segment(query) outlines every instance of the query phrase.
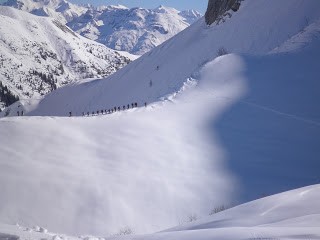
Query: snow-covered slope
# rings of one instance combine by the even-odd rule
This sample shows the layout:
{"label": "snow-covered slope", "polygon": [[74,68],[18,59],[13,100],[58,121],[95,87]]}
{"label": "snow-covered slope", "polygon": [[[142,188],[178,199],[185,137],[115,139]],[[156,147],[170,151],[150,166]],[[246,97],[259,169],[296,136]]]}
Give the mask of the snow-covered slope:
{"label": "snow-covered slope", "polygon": [[[216,206],[232,204],[319,182],[319,156],[320,131],[318,106],[313,103],[319,101],[318,86],[313,55],[307,52],[301,55],[296,55],[249,58],[230,55],[211,62],[201,71],[198,86],[192,81],[187,84],[184,91],[175,98],[169,97],[167,102],[154,104],[145,108],[95,117],[52,118],[40,117],[4,118],[0,120],[1,184],[1,198],[0,221],[10,223],[18,222],[26,226],[41,225],[54,231],[72,234],[95,234],[102,235],[116,233],[127,226],[136,233],[156,231],[185,222],[192,214],[201,217],[207,215]],[[301,85],[300,74],[306,71],[310,73]],[[78,100],[87,93],[84,86],[82,94],[73,97]],[[311,49],[319,57],[319,50]],[[277,89],[271,94],[267,94],[271,89]],[[300,68],[303,63],[311,66]]]}
{"label": "snow-covered slope", "polygon": [[313,227],[318,228],[318,235],[320,232],[320,203],[318,200],[320,196],[320,185],[318,184],[274,195],[244,204],[216,214],[216,215],[202,219],[194,223],[186,224],[182,226],[178,226],[166,231],[167,232],[193,230],[199,230],[219,228],[230,227],[279,227]]}
{"label": "snow-covered slope", "polygon": [[89,10],[83,15],[68,23],[68,26],[80,34],[104,44],[113,49],[125,51],[135,54],[140,55],[144,54],[189,26],[201,17],[200,13],[192,10],[181,12],[175,9],[162,6],[155,9],[150,9],[136,8],[130,9],[123,7],[121,8],[117,6],[110,6],[102,8]]}
{"label": "snow-covered slope", "polygon": [[[265,239],[297,239],[301,240],[310,239],[320,239],[320,205],[318,200],[320,197],[320,185],[314,185],[268,197],[241,205],[206,218],[168,230],[159,233],[147,235],[122,237],[121,239],[168,240],[194,239],[205,240],[210,240]],[[25,227],[18,225],[10,225],[0,224],[0,237],[11,240],[18,239],[30,239],[34,240],[49,239],[53,238],[58,239],[62,238],[68,240],[80,240],[84,239],[93,240],[98,238],[92,237],[74,237],[48,232],[44,227]],[[107,239],[118,239],[121,237],[117,236]]]}
{"label": "snow-covered slope", "polygon": [[314,185],[308,187],[302,188],[268,197],[244,204],[197,221],[155,234],[135,237],[136,240],[143,239],[147,240],[151,239],[155,240],[168,239],[176,240],[181,239],[217,240],[258,239],[320,239],[320,203],[318,200],[320,196],[320,185]]}
{"label": "snow-covered slope", "polygon": [[[104,236],[128,227],[137,233],[150,232],[177,225],[192,216],[207,216],[214,207],[242,202],[307,185],[319,183],[320,113],[318,104],[320,100],[318,79],[320,47],[319,31],[320,1],[280,0],[247,0],[234,16],[222,24],[208,28],[203,19],[173,38],[106,79],[76,83],[53,92],[33,107],[26,117],[2,118],[0,122],[0,193],[0,221],[8,223],[18,222],[26,226],[41,225],[53,231],[74,234],[96,234]],[[148,102],[148,106],[110,114],[91,117],[76,117],[84,113],[126,105],[133,102],[142,103]],[[222,46],[235,53],[217,58],[217,50]],[[179,239],[196,239],[196,231],[182,233]],[[293,218],[304,212],[297,211],[284,217]],[[270,224],[270,219],[280,220],[272,215],[261,224]],[[172,233],[165,233],[150,238],[164,238]],[[306,229],[290,230],[298,235]],[[70,110],[75,117],[56,117],[67,116]],[[318,234],[316,227],[309,234]],[[313,224],[312,218],[307,217],[308,223]],[[278,230],[269,228],[272,234]],[[299,218],[297,225],[304,221]],[[287,230],[283,236],[289,236]],[[241,228],[243,235],[246,228]]]}
{"label": "snow-covered slope", "polygon": [[[241,10],[225,23],[208,28],[202,19],[187,29],[114,74],[105,80],[97,80],[83,84],[79,83],[69,88],[62,89],[47,96],[37,110],[31,114],[36,115],[54,115],[65,116],[70,110],[79,116],[83,112],[120,106],[133,102],[148,103],[160,100],[166,95],[174,93],[180,89],[188,78],[197,78],[198,71],[207,63],[217,57],[218,50],[222,47],[231,53],[242,53],[259,55],[267,54],[292,40],[301,34],[301,40],[308,46],[310,41],[319,34],[320,2],[315,0],[307,1],[295,0],[291,1],[285,0],[280,3],[274,1],[255,1],[251,0],[243,2]],[[312,27],[313,34],[304,32]],[[81,99],[73,98],[81,94]],[[304,35],[308,39],[302,39]],[[304,47],[302,42],[300,49]]]}
{"label": "snow-covered slope", "polygon": [[0,80],[9,90],[22,99],[33,97],[36,98],[72,81],[93,77],[104,77],[109,75],[128,63],[130,60],[120,53],[110,49],[101,44],[92,41],[80,36],[56,20],[50,18],[38,17],[31,14],[8,7],[4,7],[0,6]]}
{"label": "snow-covered slope", "polygon": [[87,6],[79,6],[70,3],[64,0],[47,0],[43,1],[31,0],[9,0],[4,4],[41,16],[49,16],[58,19],[64,23],[68,23],[69,27],[83,36],[104,44],[112,49],[129,52],[138,55],[142,55],[170,38],[190,25],[200,18],[201,14],[195,10],[179,11],[175,9],[162,6],[155,9],[132,8],[132,9],[119,5],[103,6],[99,7]]}

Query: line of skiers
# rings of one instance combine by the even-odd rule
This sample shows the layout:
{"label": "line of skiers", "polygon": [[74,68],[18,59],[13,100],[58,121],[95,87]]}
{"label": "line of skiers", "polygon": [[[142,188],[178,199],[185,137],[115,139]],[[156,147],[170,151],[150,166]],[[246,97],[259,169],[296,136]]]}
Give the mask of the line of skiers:
{"label": "line of skiers", "polygon": [[[109,109],[93,111],[91,113],[89,112],[82,112],[82,116],[92,116],[97,115],[110,114],[114,113],[118,111],[119,113],[121,110],[124,111],[129,109],[131,108],[129,107],[134,108],[138,107],[138,103],[136,101],[135,103],[131,103],[131,106],[130,104],[124,105],[121,108],[120,106]],[[71,117],[72,116],[72,112],[70,111],[69,113],[69,117]],[[147,107],[147,103],[145,101],[144,106]]]}
{"label": "line of skiers", "polygon": [[[112,113],[123,110],[123,111],[126,110],[130,109],[130,104],[125,105],[127,106],[123,105],[121,109],[121,107],[115,107],[111,109],[105,110],[99,110],[95,112],[93,110],[92,114],[91,112],[92,116],[95,115],[111,114]],[[131,108],[133,108],[138,107],[138,103],[136,101],[135,103],[131,103]],[[20,113],[20,111],[17,111],[17,116],[24,116],[24,114],[23,109]],[[84,111],[82,114],[82,116],[90,116],[90,112],[85,113]],[[70,111],[69,113],[69,117],[71,117],[72,116],[72,112]],[[146,102],[144,103],[145,107],[147,107],[147,103]]]}

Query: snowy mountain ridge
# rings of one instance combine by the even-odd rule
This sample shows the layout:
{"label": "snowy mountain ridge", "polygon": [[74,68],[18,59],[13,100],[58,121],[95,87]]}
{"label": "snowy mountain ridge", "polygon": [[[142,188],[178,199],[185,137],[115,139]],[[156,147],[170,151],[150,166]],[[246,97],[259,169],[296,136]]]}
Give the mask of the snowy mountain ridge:
{"label": "snowy mountain ridge", "polygon": [[[116,106],[138,101],[142,103],[158,101],[167,95],[178,91],[189,78],[194,78],[200,68],[213,59],[218,55],[219,49],[223,48],[232,53],[242,53],[258,55],[268,54],[280,47],[295,36],[309,36],[305,42],[307,46],[312,39],[310,36],[317,35],[319,28],[318,24],[319,18],[318,14],[308,7],[315,5],[315,10],[318,7],[313,0],[308,4],[303,5],[309,13],[309,22],[305,22],[305,12],[299,12],[295,6],[303,4],[298,0],[294,0],[291,5],[287,5],[289,0],[282,2],[281,8],[277,10],[272,7],[265,1],[258,3],[251,1],[242,2],[246,12],[252,12],[259,8],[263,9],[267,9],[260,18],[265,25],[261,31],[253,31],[259,28],[259,22],[250,22],[242,11],[238,18],[239,12],[235,13],[233,17],[229,19],[224,23],[207,28],[202,19],[173,38],[157,47],[119,71],[114,74],[104,81],[100,81],[96,83],[91,83],[96,87],[91,89],[92,93],[87,95],[88,99],[84,99],[81,105],[82,109],[79,109],[79,102],[68,101],[69,110],[59,105],[46,106],[46,111],[41,110],[33,115],[53,115],[64,116],[66,112],[72,111],[80,113],[89,110],[88,107],[84,107],[86,102],[92,102],[90,98],[95,95],[95,103],[98,109],[108,107]],[[50,99],[58,100],[57,97],[65,94],[66,98],[70,94],[68,89],[63,89],[46,97],[46,103]],[[113,90],[109,94],[105,94],[98,98],[96,92],[103,88],[106,92],[109,87],[104,86],[106,82],[113,86]],[[272,14],[275,12],[277,17],[274,21],[266,21],[268,14]],[[295,16],[292,20],[292,24],[287,24],[286,20],[289,16],[290,12],[294,12]],[[77,92],[78,87],[74,86],[69,90]],[[314,26],[308,34],[310,25]],[[150,80],[154,85],[150,88]],[[79,83],[79,90],[82,88]],[[285,9],[290,9],[287,13]],[[109,106],[104,106],[106,102]],[[277,22],[278,26],[274,26]],[[132,86],[129,88],[124,86]],[[249,24],[251,28],[247,27]],[[166,73],[165,77],[162,75]]]}
{"label": "snowy mountain ridge", "polygon": [[56,19],[65,24],[75,18],[81,15],[87,11],[87,7],[81,6],[76,5],[64,0],[43,0],[39,1],[35,0],[8,0],[1,5],[13,7],[39,16],[48,16]]}
{"label": "snowy mountain ridge", "polygon": [[10,0],[4,4],[41,16],[50,16],[59,20],[65,23],[72,29],[81,35],[101,43],[112,49],[129,52],[133,54],[140,55],[144,54],[189,26],[201,17],[201,14],[194,10],[180,11],[172,8],[161,6],[154,9],[132,8],[132,9],[119,5],[103,6],[99,7],[87,6],[79,6],[70,3],[65,0],[48,0],[44,1],[28,0]]}
{"label": "snowy mountain ridge", "polygon": [[137,8],[130,9],[107,7],[102,10],[89,10],[82,16],[68,23],[68,26],[80,34],[104,44],[113,49],[125,51],[135,54],[140,55],[144,54],[181,31],[198,19],[201,15],[194,11],[186,11],[180,12],[175,9],[161,6],[152,10]]}
{"label": "snowy mountain ridge", "polygon": [[[77,80],[96,77],[104,77],[109,75],[128,63],[131,60],[121,53],[110,49],[101,44],[92,41],[80,36],[64,25],[57,20],[50,18],[40,17],[9,7],[0,6],[0,80],[4,86],[6,86],[12,94],[17,96],[21,99],[37,98],[57,88]],[[6,102],[2,100],[2,105]]]}

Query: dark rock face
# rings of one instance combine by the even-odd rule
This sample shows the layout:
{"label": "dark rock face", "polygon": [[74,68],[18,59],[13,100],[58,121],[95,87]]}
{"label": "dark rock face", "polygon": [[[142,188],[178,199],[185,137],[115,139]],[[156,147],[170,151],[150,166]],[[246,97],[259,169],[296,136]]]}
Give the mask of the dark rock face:
{"label": "dark rock face", "polygon": [[210,25],[225,14],[225,13],[233,7],[237,1],[238,0],[209,0],[207,10],[205,14],[205,19],[207,24]]}

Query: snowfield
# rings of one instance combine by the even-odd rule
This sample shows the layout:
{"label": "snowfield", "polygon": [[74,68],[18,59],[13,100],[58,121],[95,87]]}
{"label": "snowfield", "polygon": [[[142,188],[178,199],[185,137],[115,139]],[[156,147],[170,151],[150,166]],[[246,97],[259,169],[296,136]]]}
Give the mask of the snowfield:
{"label": "snowfield", "polygon": [[[319,184],[320,152],[319,69],[320,43],[320,2],[296,0],[246,0],[238,12],[223,24],[207,27],[202,19],[178,35],[107,78],[74,83],[51,93],[39,101],[26,105],[22,102],[10,107],[12,114],[22,107],[28,116],[0,118],[0,222],[10,225],[0,225],[1,232],[13,240],[8,234],[28,239],[66,239],[70,237],[53,234],[39,234],[40,229],[27,229],[12,225],[18,223],[22,226],[40,226],[50,231],[80,236],[83,240],[88,235],[111,237],[127,228],[140,235],[171,228],[156,234],[127,236],[123,239],[320,239]],[[82,117],[82,112],[89,112],[126,105],[136,101],[140,107],[110,114]],[[221,206],[232,206],[259,199],[211,216],[210,211]],[[233,53],[217,57],[217,50],[222,47]],[[187,224],[190,218],[197,221]],[[74,117],[67,117],[70,110]]]}

